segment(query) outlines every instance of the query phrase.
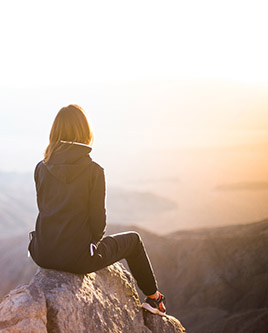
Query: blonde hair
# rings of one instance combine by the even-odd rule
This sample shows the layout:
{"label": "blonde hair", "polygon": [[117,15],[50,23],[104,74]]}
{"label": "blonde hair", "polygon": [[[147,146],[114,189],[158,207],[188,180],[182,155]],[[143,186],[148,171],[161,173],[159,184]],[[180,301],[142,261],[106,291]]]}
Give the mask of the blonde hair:
{"label": "blonde hair", "polygon": [[80,106],[73,104],[69,105],[69,106],[61,108],[54,120],[50,133],[49,139],[49,143],[45,151],[44,156],[44,161],[46,164],[49,160],[53,152],[59,147],[60,141],[79,142],[88,145],[93,142],[93,134],[91,130],[89,125],[88,120],[84,111]]}

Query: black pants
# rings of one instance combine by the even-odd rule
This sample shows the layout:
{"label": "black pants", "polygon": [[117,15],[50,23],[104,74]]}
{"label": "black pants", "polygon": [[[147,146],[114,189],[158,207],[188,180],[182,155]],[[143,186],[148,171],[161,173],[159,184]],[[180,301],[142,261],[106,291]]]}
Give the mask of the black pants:
{"label": "black pants", "polygon": [[143,243],[139,234],[131,231],[132,232],[125,232],[111,235],[103,238],[98,245],[97,249],[95,251],[94,258],[96,255],[96,260],[94,260],[94,267],[89,267],[95,271],[112,264],[122,259],[126,259],[130,270],[138,285],[145,295],[151,295],[155,293],[158,288],[154,273]]}

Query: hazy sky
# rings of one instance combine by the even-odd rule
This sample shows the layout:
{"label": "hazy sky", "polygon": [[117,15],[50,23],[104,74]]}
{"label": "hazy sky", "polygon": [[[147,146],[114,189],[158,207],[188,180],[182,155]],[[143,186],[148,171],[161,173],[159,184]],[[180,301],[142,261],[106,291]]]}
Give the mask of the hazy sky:
{"label": "hazy sky", "polygon": [[13,0],[15,1],[1,1],[0,10],[1,46],[1,84],[24,84],[81,83],[150,78],[175,78],[218,77],[251,81],[267,81],[268,76],[267,19],[267,1],[247,1],[243,0],[211,1],[151,1],[145,0],[139,1],[66,1]]}
{"label": "hazy sky", "polygon": [[1,170],[32,170],[32,166],[41,158],[53,119],[60,107],[73,103],[80,104],[89,114],[95,134],[95,151],[99,152],[98,157],[108,156],[112,158],[120,151],[186,146],[268,141],[267,137],[268,119],[267,111],[268,101],[268,48],[266,43],[268,27],[266,16],[268,7],[266,1],[125,1],[24,1],[0,2],[1,49],[0,74],[0,140]]}

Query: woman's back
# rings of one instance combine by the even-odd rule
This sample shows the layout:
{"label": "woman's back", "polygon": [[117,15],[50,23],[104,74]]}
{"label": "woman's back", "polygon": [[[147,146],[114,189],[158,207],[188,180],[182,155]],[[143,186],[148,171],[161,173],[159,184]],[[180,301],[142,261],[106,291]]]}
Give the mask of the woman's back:
{"label": "woman's back", "polygon": [[93,162],[89,155],[91,149],[89,146],[73,143],[60,143],[57,150],[54,151],[47,164],[42,161],[37,164],[35,171],[35,177],[39,214],[37,218],[35,236],[30,249],[32,255],[35,260],[40,266],[71,271],[75,271],[79,270],[79,259],[86,255],[89,256],[89,244],[98,242],[103,235],[106,222],[106,216],[103,202],[104,198],[104,193],[103,189],[105,186],[103,170],[97,163]]}

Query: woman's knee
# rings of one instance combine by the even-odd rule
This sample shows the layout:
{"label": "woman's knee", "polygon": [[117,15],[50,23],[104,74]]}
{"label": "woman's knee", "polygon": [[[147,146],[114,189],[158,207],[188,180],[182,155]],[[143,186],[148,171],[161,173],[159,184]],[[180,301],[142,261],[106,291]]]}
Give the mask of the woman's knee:
{"label": "woman's knee", "polygon": [[137,238],[138,241],[141,241],[141,237],[139,233],[135,231],[130,231],[130,233],[131,233],[133,237]]}
{"label": "woman's knee", "polygon": [[116,234],[109,236],[113,238],[117,241],[118,249],[120,249],[120,251],[126,251],[128,254],[144,248],[143,242],[141,237],[139,233],[135,231],[126,231],[128,232],[124,232],[117,234]]}
{"label": "woman's knee", "polygon": [[135,240],[138,245],[142,245],[143,247],[143,242],[141,237],[139,233],[135,231],[131,231],[132,236]]}

